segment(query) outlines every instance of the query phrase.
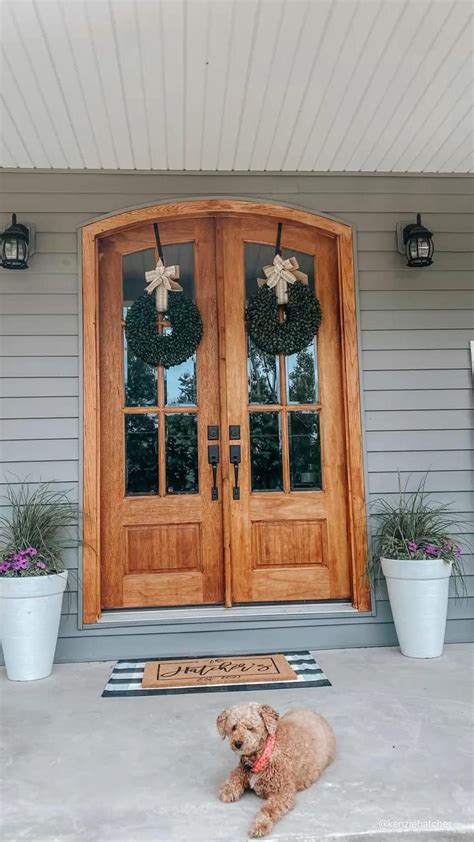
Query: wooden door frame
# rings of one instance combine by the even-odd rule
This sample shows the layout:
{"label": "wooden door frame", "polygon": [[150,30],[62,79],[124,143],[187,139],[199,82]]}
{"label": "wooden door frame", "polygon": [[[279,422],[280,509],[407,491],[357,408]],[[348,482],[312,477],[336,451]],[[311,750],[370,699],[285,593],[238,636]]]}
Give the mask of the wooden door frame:
{"label": "wooden door frame", "polygon": [[82,227],[83,386],[83,493],[84,535],[82,572],[83,590],[83,624],[96,624],[101,612],[100,571],[100,424],[99,339],[99,270],[98,245],[100,238],[149,222],[163,220],[172,221],[189,217],[238,216],[254,215],[309,226],[335,240],[338,258],[339,314],[342,348],[345,437],[346,443],[349,531],[353,606],[359,611],[368,612],[371,607],[370,587],[365,572],[367,537],[361,418],[353,237],[351,226],[320,215],[279,204],[240,199],[193,199],[132,209],[105,217]]}

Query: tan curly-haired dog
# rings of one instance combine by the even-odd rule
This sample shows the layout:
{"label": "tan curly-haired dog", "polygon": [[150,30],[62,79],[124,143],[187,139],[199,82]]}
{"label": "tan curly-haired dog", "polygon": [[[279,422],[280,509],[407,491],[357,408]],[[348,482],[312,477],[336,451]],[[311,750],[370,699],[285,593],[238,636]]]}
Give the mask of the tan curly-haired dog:
{"label": "tan curly-haired dog", "polygon": [[219,798],[226,803],[238,800],[249,787],[258,795],[266,799],[249,830],[250,836],[254,838],[265,836],[279,819],[294,807],[296,792],[307,788],[317,780],[323,771],[334,759],[336,746],[334,732],[323,717],[309,710],[297,710],[289,712],[282,717],[269,705],[252,702],[233,706],[223,711],[217,719],[217,729],[222,738],[228,737],[232,750],[240,756],[240,763],[230,774],[219,790]]}

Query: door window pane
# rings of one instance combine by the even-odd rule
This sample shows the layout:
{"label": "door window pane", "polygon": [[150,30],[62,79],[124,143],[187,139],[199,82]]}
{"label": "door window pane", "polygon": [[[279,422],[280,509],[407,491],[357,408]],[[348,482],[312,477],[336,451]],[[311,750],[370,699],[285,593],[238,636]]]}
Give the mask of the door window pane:
{"label": "door window pane", "polygon": [[128,350],[127,345],[126,337],[124,332],[124,367],[125,389],[125,406],[157,406],[157,370],[136,357],[133,353]]}
{"label": "door window pane", "polygon": [[306,403],[315,403],[318,399],[317,366],[316,359],[316,338],[307,348],[286,358],[287,403],[291,404]]}
{"label": "door window pane", "polygon": [[279,402],[280,385],[279,384],[279,375],[278,358],[260,351],[249,337],[248,344],[248,376],[249,402],[256,404],[271,404]]}
{"label": "door window pane", "polygon": [[280,425],[280,412],[251,412],[250,417],[250,452],[252,487],[252,491],[279,491],[283,490],[282,467],[282,455]]}
{"label": "door window pane", "polygon": [[320,431],[319,413],[309,412],[292,412],[288,413],[290,464],[290,487],[292,491],[305,490],[322,490]]}
{"label": "door window pane", "polygon": [[158,489],[158,417],[154,414],[125,414],[125,495],[144,495],[157,493]]}
{"label": "door window pane", "polygon": [[193,414],[166,414],[166,486],[167,494],[190,494],[198,492],[198,455],[197,432],[197,416]]}
{"label": "door window pane", "polygon": [[165,404],[170,406],[175,405],[185,406],[190,405],[196,405],[197,401],[196,388],[196,353],[192,357],[181,364],[165,370]]}

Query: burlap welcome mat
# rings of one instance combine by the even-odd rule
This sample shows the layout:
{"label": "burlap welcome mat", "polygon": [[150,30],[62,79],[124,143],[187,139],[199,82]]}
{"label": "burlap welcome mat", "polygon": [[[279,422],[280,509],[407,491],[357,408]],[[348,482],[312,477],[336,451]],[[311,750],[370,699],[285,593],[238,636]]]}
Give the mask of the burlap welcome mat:
{"label": "burlap welcome mat", "polygon": [[121,661],[117,663],[102,695],[108,697],[179,694],[202,692],[216,692],[330,686],[330,683],[310,652],[304,651],[284,655],[276,654],[249,656],[209,657],[178,659],[154,659]]}

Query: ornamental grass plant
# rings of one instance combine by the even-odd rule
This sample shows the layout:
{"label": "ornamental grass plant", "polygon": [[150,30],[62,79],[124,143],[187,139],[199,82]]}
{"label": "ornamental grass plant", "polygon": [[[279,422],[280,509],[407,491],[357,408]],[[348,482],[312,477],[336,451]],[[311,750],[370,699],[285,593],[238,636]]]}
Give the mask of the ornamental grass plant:
{"label": "ornamental grass plant", "polygon": [[80,515],[78,506],[70,501],[68,492],[54,490],[49,483],[42,482],[37,487],[22,483],[18,485],[8,484],[4,499],[9,508],[8,514],[0,516],[0,575],[4,577],[26,577],[50,575],[60,573],[65,569],[63,558],[65,547],[79,544],[79,533]]}
{"label": "ornamental grass plant", "polygon": [[378,578],[382,558],[403,560],[422,561],[441,559],[452,565],[455,587],[460,583],[462,591],[466,592],[462,559],[462,548],[456,536],[464,530],[463,522],[454,516],[450,506],[436,502],[431,493],[426,491],[427,473],[423,476],[415,490],[408,490],[410,476],[404,486],[398,474],[398,497],[394,500],[384,497],[376,499],[371,506],[371,518],[375,528],[372,534],[372,552],[368,562],[368,573],[374,578]]}

